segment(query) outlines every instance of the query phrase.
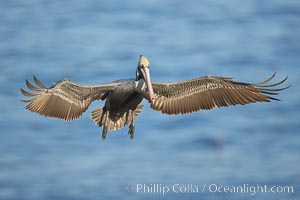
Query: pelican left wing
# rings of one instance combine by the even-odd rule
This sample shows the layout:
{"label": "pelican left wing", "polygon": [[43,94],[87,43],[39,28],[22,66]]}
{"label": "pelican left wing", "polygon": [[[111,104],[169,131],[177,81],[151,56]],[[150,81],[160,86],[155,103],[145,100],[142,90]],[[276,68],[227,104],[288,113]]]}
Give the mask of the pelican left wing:
{"label": "pelican left wing", "polygon": [[48,117],[63,119],[67,121],[73,120],[79,118],[82,114],[88,107],[92,101],[97,100],[104,99],[106,94],[114,89],[116,85],[115,83],[106,84],[93,86],[83,85],[78,84],[66,79],[60,81],[53,84],[50,88],[41,83],[34,75],[33,78],[34,81],[38,87],[33,86],[27,79],[26,81],[26,85],[29,89],[36,93],[30,93],[22,89],[21,90],[22,94],[31,98],[27,100],[21,100],[22,103],[27,103],[26,109]]}
{"label": "pelican left wing", "polygon": [[202,110],[209,110],[215,107],[221,107],[240,104],[241,105],[257,102],[268,102],[272,100],[280,100],[271,96],[278,94],[278,92],[289,87],[281,88],[275,88],[273,87],[279,85],[287,80],[287,77],[281,81],[277,83],[267,85],[266,83],[270,81],[276,74],[275,72],[269,79],[257,84],[251,84],[235,81],[231,78],[227,78],[214,76],[207,76],[185,81],[173,83],[152,83],[153,89],[155,94],[155,98],[151,103],[151,107],[155,110],[157,110],[167,114],[184,114]]}

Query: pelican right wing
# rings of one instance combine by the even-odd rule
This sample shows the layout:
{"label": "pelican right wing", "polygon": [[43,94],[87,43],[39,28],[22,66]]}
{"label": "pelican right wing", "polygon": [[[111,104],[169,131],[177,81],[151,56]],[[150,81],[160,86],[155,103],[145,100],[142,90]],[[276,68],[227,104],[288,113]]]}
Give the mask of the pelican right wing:
{"label": "pelican right wing", "polygon": [[20,90],[24,96],[31,97],[31,99],[25,100],[21,100],[22,103],[27,103],[26,109],[48,117],[63,119],[67,121],[73,120],[79,118],[82,114],[88,107],[92,101],[97,100],[104,99],[106,93],[112,91],[116,87],[116,83],[112,83],[100,85],[93,86],[83,85],[78,84],[66,79],[53,84],[50,88],[47,87],[43,84],[33,75],[33,80],[39,88],[33,86],[27,79],[26,82],[27,87],[35,93],[30,93],[22,89]]}

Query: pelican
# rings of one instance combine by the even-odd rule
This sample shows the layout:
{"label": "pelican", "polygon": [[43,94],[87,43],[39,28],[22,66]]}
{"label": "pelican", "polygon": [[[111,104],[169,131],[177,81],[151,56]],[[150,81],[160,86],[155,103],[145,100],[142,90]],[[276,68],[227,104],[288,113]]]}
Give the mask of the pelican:
{"label": "pelican", "polygon": [[277,83],[269,84],[269,81],[273,79],[276,73],[264,81],[259,83],[253,84],[236,81],[231,78],[220,77],[216,76],[206,76],[180,82],[164,83],[151,82],[150,73],[150,62],[145,56],[141,55],[137,64],[136,75],[135,79],[124,79],[105,84],[97,85],[84,85],[76,83],[68,79],[53,83],[51,87],[47,87],[34,76],[33,77],[36,87],[26,80],[26,85],[34,94],[21,89],[22,94],[30,98],[21,102],[27,104],[26,109],[48,117],[52,117],[69,121],[79,118],[88,108],[91,103],[96,100],[106,100],[104,107],[91,111],[91,117],[98,126],[103,127],[102,134],[102,139],[106,138],[108,130],[117,130],[129,124],[129,129],[128,133],[133,139],[135,126],[135,119],[140,113],[144,105],[140,104],[144,98],[149,101],[151,108],[166,114],[185,114],[202,110],[209,110],[218,107],[226,107],[232,105],[243,105],[258,102],[269,102],[273,100],[279,101],[273,96],[290,87],[275,87],[287,81],[287,77]]}

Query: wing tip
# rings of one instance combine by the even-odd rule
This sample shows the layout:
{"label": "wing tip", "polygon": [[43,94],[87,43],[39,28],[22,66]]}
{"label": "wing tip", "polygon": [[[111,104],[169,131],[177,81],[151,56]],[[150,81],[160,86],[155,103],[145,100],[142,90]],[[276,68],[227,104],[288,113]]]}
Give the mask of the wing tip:
{"label": "wing tip", "polygon": [[37,77],[33,75],[33,79],[36,84],[41,88],[44,89],[48,89],[43,83],[36,78]]}
{"label": "wing tip", "polygon": [[[29,92],[25,90],[22,88],[20,88],[21,93],[25,96],[28,97],[37,97],[43,90],[48,89],[48,88],[37,79],[36,76],[33,75],[33,79],[36,84],[39,88],[38,88],[33,85],[26,79],[25,80],[25,84],[27,87],[31,92]],[[29,103],[33,101],[33,99],[30,99],[26,100],[20,100],[21,103]],[[32,92],[34,93],[31,93]]]}
{"label": "wing tip", "polygon": [[271,77],[270,77],[264,81],[254,85],[259,89],[261,93],[266,94],[265,96],[267,97],[269,101],[281,101],[281,99],[273,97],[275,96],[273,95],[278,95],[279,93],[280,92],[289,88],[293,85],[292,84],[288,85],[289,86],[277,88],[276,86],[282,85],[284,83],[288,80],[288,76],[287,76],[283,79],[277,82],[269,84],[265,84],[271,81],[276,75],[278,73],[274,72],[276,73],[273,73]]}

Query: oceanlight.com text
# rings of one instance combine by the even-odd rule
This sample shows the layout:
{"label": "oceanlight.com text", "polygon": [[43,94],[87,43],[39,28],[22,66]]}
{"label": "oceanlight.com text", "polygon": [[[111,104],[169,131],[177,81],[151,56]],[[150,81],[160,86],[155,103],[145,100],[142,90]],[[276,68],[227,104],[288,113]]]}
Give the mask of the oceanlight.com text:
{"label": "oceanlight.com text", "polygon": [[231,193],[242,194],[255,195],[259,193],[294,193],[294,187],[290,185],[280,186],[282,185],[272,185],[272,186],[260,184],[250,184],[232,185],[210,184],[181,184],[177,183],[173,184],[166,184],[154,183],[148,184],[142,183],[133,184],[133,185],[129,184],[124,188],[129,192],[141,194],[148,194],[165,195],[171,193],[182,193],[205,193],[226,194]]}

